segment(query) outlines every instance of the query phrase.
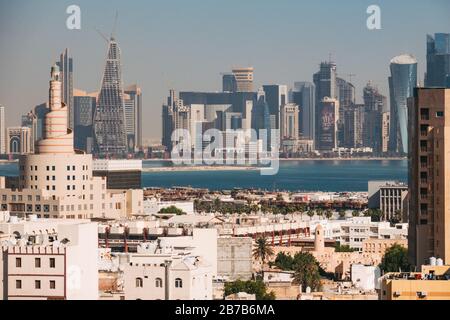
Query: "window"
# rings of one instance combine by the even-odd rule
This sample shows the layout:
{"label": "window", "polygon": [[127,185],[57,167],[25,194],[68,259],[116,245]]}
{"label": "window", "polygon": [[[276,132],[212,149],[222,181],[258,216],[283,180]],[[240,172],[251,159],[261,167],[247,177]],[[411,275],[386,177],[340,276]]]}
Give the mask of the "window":
{"label": "window", "polygon": [[163,284],[162,279],[160,278],[156,278],[155,281],[155,286],[158,288],[162,288]]}
{"label": "window", "polygon": [[35,289],[41,289],[41,281],[39,280],[35,280]]}
{"label": "window", "polygon": [[143,286],[143,279],[141,278],[136,278],[136,287],[138,288],[142,288]]}
{"label": "window", "polygon": [[70,171],[70,166],[67,166],[67,171]]}
{"label": "window", "polygon": [[444,116],[444,111],[437,111],[436,113],[436,117],[439,118],[445,117]]}
{"label": "window", "polygon": [[20,280],[16,280],[16,289],[22,289],[22,281]]}
{"label": "window", "polygon": [[56,170],[55,166],[52,166],[52,171],[55,171]]}
{"label": "window", "polygon": [[16,258],[16,268],[21,268],[22,266],[22,259],[20,258]]}
{"label": "window", "polygon": [[182,288],[183,285],[182,280],[183,279],[177,278],[175,280],[175,287],[178,288]]}
{"label": "window", "polygon": [[56,289],[56,281],[54,280],[50,280],[50,289]]}
{"label": "window", "polygon": [[49,171],[50,171],[50,167],[48,166],[46,166],[46,170]]}
{"label": "window", "polygon": [[41,268],[41,258],[35,258],[35,268]]}
{"label": "window", "polygon": [[55,268],[55,264],[56,264],[55,258],[50,258],[49,262],[50,264],[50,268]]}

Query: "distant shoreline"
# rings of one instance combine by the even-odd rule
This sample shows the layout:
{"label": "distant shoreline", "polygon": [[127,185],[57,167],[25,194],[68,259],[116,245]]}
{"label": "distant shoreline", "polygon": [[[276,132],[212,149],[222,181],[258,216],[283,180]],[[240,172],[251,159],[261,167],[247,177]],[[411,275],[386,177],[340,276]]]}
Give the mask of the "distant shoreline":
{"label": "distant shoreline", "polygon": [[[396,161],[407,160],[407,157],[369,157],[371,158],[366,157],[362,157],[360,158],[280,158],[279,160],[280,162],[285,161],[382,161],[380,160]],[[143,159],[143,161],[148,162],[172,162],[172,160],[168,159]]]}

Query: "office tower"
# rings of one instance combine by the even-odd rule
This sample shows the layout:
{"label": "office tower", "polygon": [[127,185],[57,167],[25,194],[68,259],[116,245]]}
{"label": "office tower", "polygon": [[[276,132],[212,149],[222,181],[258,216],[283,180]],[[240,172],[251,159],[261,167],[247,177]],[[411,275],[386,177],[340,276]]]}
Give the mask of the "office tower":
{"label": "office tower", "polygon": [[253,88],[254,68],[252,67],[245,67],[243,68],[234,68],[232,71],[235,77],[236,83],[236,91],[239,92],[253,92]]}
{"label": "office tower", "polygon": [[134,152],[142,149],[142,117],[143,119],[142,110],[142,89],[135,84],[125,88],[124,91],[125,95],[127,95],[125,99],[125,116],[127,132],[127,136],[130,137],[132,134],[134,143],[130,144],[130,140],[128,137],[128,146],[130,151]]}
{"label": "office tower", "polygon": [[316,146],[317,150],[322,151],[331,151],[337,147],[337,133],[338,129],[337,126],[339,119],[339,101],[328,97],[325,97],[320,101],[318,111],[319,118],[318,119],[318,125],[316,128],[318,138],[316,142]]}
{"label": "office tower", "polygon": [[96,141],[96,152],[101,156],[110,156],[108,155],[122,156],[127,153],[124,107],[124,97],[121,68],[120,48],[112,36],[109,42],[108,51],[101,89],[100,91],[95,114],[94,126],[94,130]]}
{"label": "office tower", "polygon": [[341,78],[337,77],[336,80],[336,84],[339,103],[339,112],[338,133],[338,146],[344,145],[344,114],[345,110],[351,109],[355,103],[355,89],[354,85]]}
{"label": "office tower", "polygon": [[[385,121],[390,118],[384,113],[388,112],[387,102],[387,98],[380,93],[378,89],[370,82],[363,88],[363,96],[366,113],[365,121],[364,125],[365,129],[364,146],[372,148],[375,154],[379,154],[387,151],[383,146],[383,139],[389,139],[383,133],[383,128],[385,128],[386,123]],[[384,143],[388,143],[385,140]]]}
{"label": "office tower", "polygon": [[36,106],[32,111],[36,117],[37,123],[37,131],[35,139],[37,141],[43,138],[44,130],[44,126],[45,116],[48,112],[49,110],[47,106],[47,103],[43,103],[41,104]]}
{"label": "office tower", "polygon": [[292,103],[288,103],[281,107],[281,127],[280,131],[281,136],[281,140],[298,140],[299,136],[299,131],[298,127],[299,121],[299,109],[298,105]]}
{"label": "office tower", "polygon": [[409,165],[409,220],[408,245],[411,262],[417,266],[427,263],[430,257],[440,258],[444,260],[445,265],[450,264],[450,156],[450,133],[448,129],[450,125],[450,89],[438,88],[416,88],[413,94],[415,99],[409,99],[409,126],[410,142]]}
{"label": "office tower", "polygon": [[320,110],[321,101],[326,97],[333,99],[338,99],[338,95],[336,81],[337,69],[335,63],[330,61],[331,62],[323,62],[320,64],[320,68],[318,72],[313,75],[313,80],[315,87],[315,102],[316,106],[315,111],[315,131],[316,137],[315,135],[316,145],[319,138],[318,135],[318,127],[320,123]]}
{"label": "office tower", "polygon": [[280,113],[281,107],[288,103],[288,91],[286,85],[263,85],[263,90],[265,94],[265,100],[269,107],[269,113],[273,122],[275,122],[273,126],[270,126],[274,129],[280,129]]}
{"label": "office tower", "polygon": [[37,129],[37,118],[33,111],[31,111],[21,117],[21,126],[30,128],[31,134],[31,153],[33,153],[35,148],[35,143],[38,141],[37,136],[38,136]]}
{"label": "office tower", "polygon": [[73,60],[69,53],[69,49],[66,48],[64,52],[60,56],[60,60],[57,64],[60,70],[61,75],[62,91],[62,102],[65,103],[68,108],[69,115],[68,118],[68,127],[74,129],[74,112],[73,107],[74,103],[73,92]]}
{"label": "office tower", "polygon": [[343,136],[343,146],[347,148],[360,148],[364,146],[363,139],[364,128],[365,112],[365,106],[355,104],[344,111],[343,118],[343,129],[344,127]]}
{"label": "office tower", "polygon": [[83,151],[87,153],[92,153],[94,145],[94,116],[96,105],[96,94],[88,94],[84,92],[79,91],[75,91],[74,102],[74,145],[75,149]]}
{"label": "office tower", "polygon": [[315,85],[310,82],[295,82],[293,91],[292,92],[292,101],[299,106],[299,112],[301,115],[299,118],[299,130],[301,139],[313,140],[315,136]]}
{"label": "office tower", "polygon": [[[184,138],[180,133],[174,134],[175,131],[179,129],[183,129],[190,132],[191,126],[191,112],[190,107],[185,105],[182,99],[177,98],[175,90],[170,90],[169,96],[167,100],[167,104],[163,105],[162,109],[163,119],[163,136],[162,143],[166,148],[168,152],[171,152],[174,144],[178,144]],[[172,136],[175,139],[172,142]]]}
{"label": "office tower", "polygon": [[225,92],[236,92],[237,90],[237,84],[235,75],[232,73],[226,73],[222,75],[222,91]]}
{"label": "office tower", "polygon": [[6,135],[5,118],[5,107],[0,105],[0,155],[6,153],[6,147],[5,142],[6,144],[6,140],[5,133]]}
{"label": "office tower", "polygon": [[6,153],[12,155],[23,155],[32,153],[32,143],[33,145],[32,138],[31,129],[27,127],[8,127],[6,134]]}
{"label": "office tower", "polygon": [[391,115],[390,151],[393,153],[406,154],[408,153],[408,137],[407,130],[408,120],[407,99],[413,95],[413,88],[417,86],[417,61],[412,55],[404,54],[393,58],[390,63],[391,76],[389,78],[389,82],[391,107],[390,111]]}
{"label": "office tower", "polygon": [[450,88],[450,33],[437,33],[433,36],[427,34],[427,71],[425,77],[425,87],[443,87]]}
{"label": "office tower", "polygon": [[265,100],[265,94],[261,87],[257,94],[258,97],[252,112],[252,122],[251,127],[257,131],[258,139],[260,136],[260,130],[265,130],[263,129],[270,130],[270,116],[269,107]]}

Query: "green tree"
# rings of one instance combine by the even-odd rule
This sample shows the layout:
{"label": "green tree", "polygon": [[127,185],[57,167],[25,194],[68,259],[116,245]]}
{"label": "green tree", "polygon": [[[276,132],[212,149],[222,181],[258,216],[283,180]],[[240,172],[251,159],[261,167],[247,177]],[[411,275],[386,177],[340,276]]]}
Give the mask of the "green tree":
{"label": "green tree", "polygon": [[328,209],[325,211],[325,216],[328,220],[329,219],[333,216],[332,210]]}
{"label": "green tree", "polygon": [[379,266],[384,273],[391,272],[407,271],[411,271],[411,265],[408,260],[408,253],[407,249],[402,246],[398,244],[394,244],[394,245],[387,249],[385,253]]}
{"label": "green tree", "polygon": [[312,218],[315,214],[314,210],[308,210],[307,213],[308,217]]}
{"label": "green tree", "polygon": [[357,210],[353,210],[352,212],[352,216],[355,217],[359,217],[360,216],[360,212]]}
{"label": "green tree", "polygon": [[180,209],[173,205],[168,207],[160,209],[159,212],[159,213],[168,214],[185,215],[187,214]]}
{"label": "green tree", "polygon": [[292,256],[283,252],[279,252],[276,257],[273,263],[271,264],[282,270],[293,270],[293,264],[294,260]]}
{"label": "green tree", "polygon": [[321,280],[319,263],[318,262],[313,255],[307,252],[300,252],[294,256],[294,265],[295,271],[294,276],[294,280],[296,284],[301,285],[304,291],[308,286],[314,291],[320,290],[321,286]]}
{"label": "green tree", "polygon": [[261,272],[263,267],[266,260],[271,257],[274,253],[272,248],[265,237],[260,237],[256,239],[256,246],[253,250],[253,256],[256,260],[260,260],[261,262]]}
{"label": "green tree", "polygon": [[344,218],[346,214],[345,210],[340,210],[339,212],[339,216],[340,218]]}
{"label": "green tree", "polygon": [[322,217],[324,213],[324,210],[322,208],[318,208],[317,210],[316,208],[316,214],[320,217]]}
{"label": "green tree", "polygon": [[335,252],[351,252],[356,251],[356,249],[352,249],[349,245],[342,245],[338,242],[336,242],[335,247]]}
{"label": "green tree", "polygon": [[247,281],[237,280],[237,281],[225,283],[224,290],[224,295],[226,296],[237,293],[241,292],[245,292],[249,294],[255,294],[257,300],[275,300],[275,295],[273,292],[267,293],[267,288],[262,280],[257,280],[255,281],[251,280]]}

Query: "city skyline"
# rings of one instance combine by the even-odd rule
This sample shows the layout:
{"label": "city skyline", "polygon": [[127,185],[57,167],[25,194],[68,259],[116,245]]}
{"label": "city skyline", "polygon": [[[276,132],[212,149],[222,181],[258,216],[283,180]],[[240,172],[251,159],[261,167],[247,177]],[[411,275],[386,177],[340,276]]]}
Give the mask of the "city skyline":
{"label": "city skyline", "polygon": [[[390,59],[398,54],[411,53],[419,60],[418,80],[423,84],[426,60],[426,33],[448,32],[450,24],[444,17],[450,4],[437,0],[432,8],[418,2],[392,4],[381,0],[382,30],[369,31],[366,27],[368,1],[339,5],[324,0],[317,5],[285,1],[276,4],[252,3],[212,4],[196,0],[188,5],[176,1],[169,4],[144,4],[137,10],[115,1],[107,7],[102,7],[102,3],[89,4],[81,0],[78,4],[82,11],[82,30],[74,31],[65,28],[67,3],[47,2],[33,4],[20,2],[13,5],[2,2],[0,6],[0,41],[8,43],[2,50],[1,68],[4,72],[0,79],[0,103],[4,106],[8,126],[20,124],[20,116],[46,100],[42,90],[42,70],[56,60],[67,46],[74,60],[74,88],[98,92],[107,46],[94,29],[99,28],[104,33],[113,28],[115,11],[119,11],[119,20],[116,31],[118,43],[122,50],[124,83],[137,83],[143,91],[143,117],[152,125],[144,127],[144,138],[159,139],[161,135],[160,108],[169,88],[179,91],[221,91],[221,74],[235,67],[251,66],[255,68],[255,91],[263,84],[279,83],[293,87],[295,81],[311,81],[319,62],[328,60],[329,53],[336,64],[339,77],[349,81],[349,74],[357,74],[352,82],[355,86],[357,103],[362,100],[362,89],[370,79],[380,90],[383,95],[388,96],[387,83]],[[325,28],[309,17],[319,13],[341,31],[340,36],[329,32],[331,24]],[[258,12],[232,27],[227,18],[232,13],[235,20],[256,8]],[[301,31],[308,22],[312,24],[314,35],[294,30],[298,26]],[[38,47],[32,40],[34,35],[47,34],[49,39],[42,39]],[[284,15],[278,24],[271,22],[269,14]],[[291,18],[297,7],[300,23],[294,23]],[[353,36],[342,40],[342,35],[351,31]],[[354,46],[355,54],[348,54],[348,46]],[[44,13],[50,17],[44,22],[39,17]],[[226,26],[230,32],[239,28],[240,33],[224,32]],[[218,14],[212,23],[210,15]],[[176,21],[172,26],[163,21]],[[272,50],[273,45],[277,45],[280,50]],[[178,24],[189,26],[182,30]],[[422,18],[420,26],[414,22]],[[25,89],[28,94],[20,95]],[[291,40],[298,36],[298,41]]]}

